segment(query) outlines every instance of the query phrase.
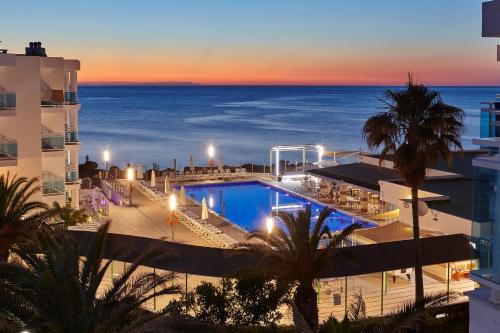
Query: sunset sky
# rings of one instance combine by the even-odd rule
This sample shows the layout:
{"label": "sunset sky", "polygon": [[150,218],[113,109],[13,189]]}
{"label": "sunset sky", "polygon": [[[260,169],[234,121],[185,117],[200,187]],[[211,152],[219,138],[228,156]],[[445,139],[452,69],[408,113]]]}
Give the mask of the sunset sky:
{"label": "sunset sky", "polygon": [[28,41],[42,41],[49,56],[61,56],[80,59],[82,66],[79,82],[150,82],[187,81],[208,84],[348,84],[372,85],[397,84],[404,80],[406,71],[412,71],[421,82],[438,85],[500,85],[500,64],[496,60],[496,46],[500,40],[481,38],[481,0],[308,0],[179,0],[117,1],[89,0],[76,2],[23,0],[2,2],[1,48],[7,48],[12,52],[22,53]]}

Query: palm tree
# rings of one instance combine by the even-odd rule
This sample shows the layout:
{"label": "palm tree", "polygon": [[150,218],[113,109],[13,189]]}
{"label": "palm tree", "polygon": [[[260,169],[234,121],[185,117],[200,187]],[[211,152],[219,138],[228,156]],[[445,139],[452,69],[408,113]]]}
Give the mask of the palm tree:
{"label": "palm tree", "polygon": [[9,254],[9,250],[14,244],[22,239],[23,234],[28,228],[37,227],[44,222],[44,220],[58,213],[56,209],[49,209],[45,203],[31,199],[41,188],[35,185],[37,178],[15,177],[10,177],[9,171],[7,174],[0,175],[0,261],[7,261]]}
{"label": "palm tree", "polygon": [[86,223],[89,217],[86,213],[86,208],[76,209],[61,206],[58,202],[53,202],[53,209],[59,211],[58,216],[61,222],[51,224],[52,227],[59,225],[64,225],[65,227],[70,226],[76,225],[78,223]]}
{"label": "palm tree", "polygon": [[326,208],[320,213],[316,222],[312,226],[311,217],[311,209],[309,205],[303,210],[299,211],[295,217],[292,213],[279,212],[278,216],[283,223],[285,230],[277,225],[271,234],[263,231],[255,231],[249,234],[248,238],[257,238],[263,240],[263,243],[249,243],[241,244],[240,249],[244,252],[250,252],[259,258],[258,266],[266,270],[277,280],[290,286],[295,287],[292,302],[300,313],[296,318],[303,317],[310,330],[315,331],[318,325],[318,318],[317,295],[313,287],[314,281],[322,276],[327,265],[338,256],[347,252],[338,252],[337,248],[355,229],[360,228],[359,224],[353,224],[334,236],[326,223],[327,218],[334,210],[330,208]]}
{"label": "palm tree", "polygon": [[405,89],[396,91],[390,90],[386,91],[385,111],[378,113],[367,120],[362,130],[363,137],[365,138],[370,149],[382,148],[380,154],[380,162],[391,155],[394,160],[394,167],[399,173],[411,189],[411,199],[413,226],[414,252],[414,258],[416,282],[416,301],[421,305],[424,295],[422,269],[422,262],[418,210],[418,189],[424,182],[427,168],[432,166],[439,157],[451,162],[452,155],[451,150],[457,148],[462,150],[461,135],[464,129],[463,120],[464,113],[461,109],[446,104],[442,101],[438,92],[433,91],[424,85],[415,83],[410,73],[408,82]]}
{"label": "palm tree", "polygon": [[[143,325],[146,320],[152,319],[151,315],[142,314],[140,306],[157,296],[179,293],[180,289],[178,285],[173,283],[176,277],[175,273],[156,274],[152,272],[144,273],[137,272],[138,267],[168,255],[157,250],[145,251],[117,277],[113,278],[109,287],[103,287],[103,280],[113,260],[103,261],[103,256],[109,224],[105,224],[95,235],[90,243],[79,245],[72,237],[49,230],[40,230],[33,233],[33,242],[20,244],[12,248],[12,252],[19,258],[18,262],[0,263],[0,312],[6,315],[9,320],[19,323],[30,332],[116,332]],[[111,258],[115,258],[123,253],[124,249],[118,249]]]}

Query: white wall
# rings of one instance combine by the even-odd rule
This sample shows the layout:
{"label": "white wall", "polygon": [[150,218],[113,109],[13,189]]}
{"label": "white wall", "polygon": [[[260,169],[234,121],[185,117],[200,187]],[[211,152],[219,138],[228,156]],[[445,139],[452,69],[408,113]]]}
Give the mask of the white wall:
{"label": "white wall", "polygon": [[[472,230],[472,221],[431,209],[428,209],[428,213],[424,216],[420,217],[420,227],[426,230],[438,232],[446,234],[453,234],[460,233],[470,235]],[[412,226],[412,216],[411,203],[403,201],[402,198],[407,200],[411,198],[411,192],[409,187],[384,181],[380,181],[380,199],[395,205],[400,209],[400,221]],[[419,191],[418,196],[424,201],[441,200],[447,198],[436,194],[425,191]]]}

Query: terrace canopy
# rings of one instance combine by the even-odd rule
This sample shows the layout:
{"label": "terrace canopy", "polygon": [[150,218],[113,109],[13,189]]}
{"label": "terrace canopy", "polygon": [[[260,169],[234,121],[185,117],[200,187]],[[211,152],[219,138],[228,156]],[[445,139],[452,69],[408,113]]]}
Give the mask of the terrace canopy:
{"label": "terrace canopy", "polygon": [[[394,241],[400,241],[413,239],[413,228],[410,226],[399,221],[395,221],[386,225],[378,227],[356,230],[355,233],[357,237],[358,237],[366,243],[382,243]],[[424,230],[420,230],[420,234],[421,238],[433,236],[431,231]]]}
{"label": "terrace canopy", "polygon": [[[125,262],[133,262],[148,248],[154,248],[174,255],[169,258],[158,258],[147,264],[148,267],[184,273],[208,276],[223,277],[242,269],[255,268],[259,258],[245,254],[238,254],[235,250],[197,246],[122,234],[109,234],[103,252],[103,258],[108,259],[113,258],[115,254],[115,249],[126,245],[129,250],[114,259]],[[339,257],[329,263],[322,277],[339,277],[359,275],[400,269],[414,266],[413,259],[413,240],[402,240],[376,244],[372,244],[348,247],[338,251],[348,251],[352,255]],[[477,257],[467,237],[461,234],[450,235],[422,238],[422,256],[424,266],[466,260]],[[96,233],[85,231],[64,231],[81,244],[81,252],[89,243]]]}
{"label": "terrace canopy", "polygon": [[321,159],[324,152],[323,146],[310,144],[303,144],[301,145],[280,145],[271,147],[270,152],[270,174],[273,175],[273,168],[272,170],[273,162],[273,153],[275,156],[275,170],[274,174],[277,178],[280,174],[280,152],[298,151],[302,153],[302,166],[305,167],[306,161],[306,152],[312,150],[316,151],[318,154],[318,162],[321,162]]}

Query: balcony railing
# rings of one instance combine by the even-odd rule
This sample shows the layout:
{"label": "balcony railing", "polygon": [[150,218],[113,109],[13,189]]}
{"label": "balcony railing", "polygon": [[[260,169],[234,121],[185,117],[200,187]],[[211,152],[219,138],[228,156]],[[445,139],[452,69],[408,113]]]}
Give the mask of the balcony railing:
{"label": "balcony railing", "polygon": [[13,92],[8,92],[0,91],[0,110],[15,110],[16,108],[16,94]]}
{"label": "balcony railing", "polygon": [[66,128],[65,133],[65,138],[66,144],[78,144],[79,142],[78,134],[78,130],[69,128]]}
{"label": "balcony railing", "polygon": [[3,136],[0,136],[0,160],[10,160],[17,159],[18,154],[17,149],[17,143],[16,141]]}
{"label": "balcony railing", "polygon": [[66,183],[75,184],[73,183],[78,183],[79,178],[78,176],[78,172],[75,167],[70,166],[66,166]]}
{"label": "balcony railing", "polygon": [[64,150],[65,140],[64,141],[64,136],[60,135],[61,136],[54,136],[50,135],[52,136],[43,136],[42,139],[42,151],[59,151]]}
{"label": "balcony railing", "polygon": [[65,182],[64,178],[54,173],[46,171],[42,171],[42,189],[43,195],[64,194],[65,190]]}
{"label": "balcony railing", "polygon": [[69,104],[69,105],[78,103],[77,92],[76,90],[64,90],[64,104]]}
{"label": "balcony railing", "polygon": [[45,126],[42,126],[42,151],[59,151],[64,150],[65,146],[65,137],[63,134],[54,131]]}

